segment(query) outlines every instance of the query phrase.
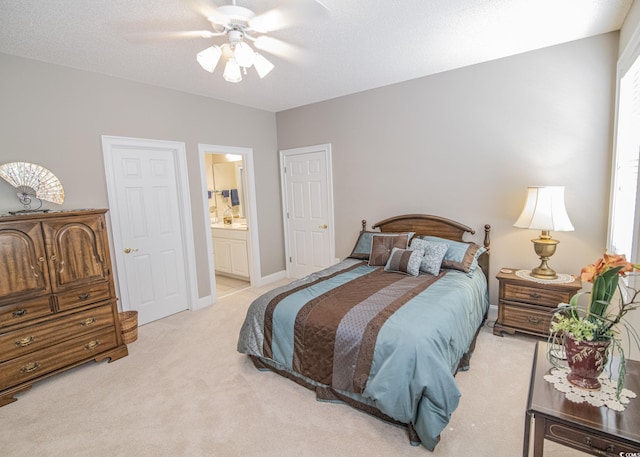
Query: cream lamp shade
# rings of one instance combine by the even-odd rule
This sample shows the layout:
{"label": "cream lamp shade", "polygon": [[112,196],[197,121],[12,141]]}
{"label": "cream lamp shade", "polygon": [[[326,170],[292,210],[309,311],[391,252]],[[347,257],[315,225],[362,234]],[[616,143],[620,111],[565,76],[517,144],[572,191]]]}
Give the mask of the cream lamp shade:
{"label": "cream lamp shade", "polygon": [[532,276],[543,279],[553,279],[557,277],[555,271],[548,266],[548,260],[555,252],[558,241],[551,238],[550,231],[573,231],[574,229],[566,210],[564,200],[564,186],[553,186],[535,187],[528,187],[528,193],[524,208],[514,225],[515,227],[542,231],[540,238],[531,240],[534,244],[534,249],[541,261],[540,265],[531,271]]}

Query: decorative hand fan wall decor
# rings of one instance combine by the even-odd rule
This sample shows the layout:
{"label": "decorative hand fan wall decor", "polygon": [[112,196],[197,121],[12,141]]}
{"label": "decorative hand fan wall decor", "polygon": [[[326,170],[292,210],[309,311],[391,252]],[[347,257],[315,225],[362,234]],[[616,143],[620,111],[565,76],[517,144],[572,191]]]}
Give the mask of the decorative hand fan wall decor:
{"label": "decorative hand fan wall decor", "polygon": [[[0,165],[0,177],[16,188],[18,197],[24,209],[8,213],[13,214],[35,212],[48,212],[48,209],[40,209],[42,205],[42,200],[62,204],[64,200],[64,192],[62,184],[56,176],[49,170],[39,165],[25,162],[13,162]],[[33,209],[31,205],[34,200],[39,200],[39,205]]]}

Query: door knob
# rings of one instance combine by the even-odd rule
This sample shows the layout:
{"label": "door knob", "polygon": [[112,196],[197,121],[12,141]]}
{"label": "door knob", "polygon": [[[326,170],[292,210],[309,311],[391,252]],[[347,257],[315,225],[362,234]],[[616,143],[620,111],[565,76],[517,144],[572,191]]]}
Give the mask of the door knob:
{"label": "door knob", "polygon": [[318,228],[325,229],[329,228],[328,227],[327,224],[322,225],[318,226]]}
{"label": "door knob", "polygon": [[124,253],[127,254],[132,252],[136,252],[139,250],[136,248],[130,248],[128,247],[124,249]]}

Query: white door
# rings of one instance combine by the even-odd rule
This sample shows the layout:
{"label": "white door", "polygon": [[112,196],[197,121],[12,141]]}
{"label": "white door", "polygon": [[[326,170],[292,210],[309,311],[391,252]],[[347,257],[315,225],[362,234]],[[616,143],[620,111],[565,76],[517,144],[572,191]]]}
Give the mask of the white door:
{"label": "white door", "polygon": [[287,266],[288,276],[298,278],[327,267],[333,263],[335,249],[333,241],[333,213],[330,156],[330,145],[322,145],[281,151],[281,158],[283,182],[283,194],[284,218],[286,234]]}
{"label": "white door", "polygon": [[103,139],[103,145],[107,175],[114,245],[120,295],[123,309],[138,310],[138,323],[143,324],[188,309],[190,300],[187,290],[187,274],[189,270],[184,245],[185,236],[182,221],[184,209],[179,207],[179,191],[175,143],[163,142],[151,147],[133,144],[105,144]]}

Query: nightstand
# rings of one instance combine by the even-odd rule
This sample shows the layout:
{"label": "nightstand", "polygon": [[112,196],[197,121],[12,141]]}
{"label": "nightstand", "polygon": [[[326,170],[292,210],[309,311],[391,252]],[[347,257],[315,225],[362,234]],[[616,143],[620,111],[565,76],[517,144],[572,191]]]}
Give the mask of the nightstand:
{"label": "nightstand", "polygon": [[504,332],[511,334],[519,332],[542,337],[548,337],[552,313],[557,307],[559,303],[568,303],[572,296],[576,294],[581,288],[581,280],[574,278],[573,282],[563,283],[551,283],[545,284],[520,277],[515,273],[519,269],[509,268],[502,268],[496,277],[499,282],[499,292],[498,317],[493,330],[493,334],[503,336]]}

